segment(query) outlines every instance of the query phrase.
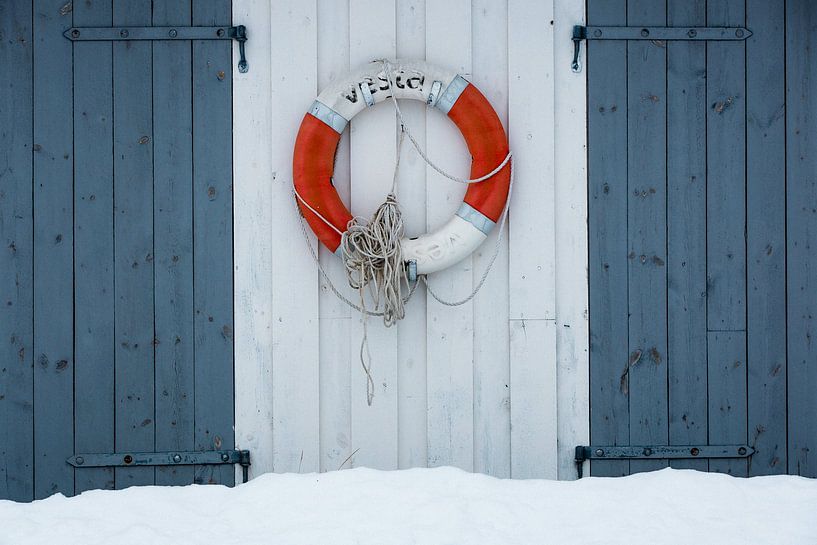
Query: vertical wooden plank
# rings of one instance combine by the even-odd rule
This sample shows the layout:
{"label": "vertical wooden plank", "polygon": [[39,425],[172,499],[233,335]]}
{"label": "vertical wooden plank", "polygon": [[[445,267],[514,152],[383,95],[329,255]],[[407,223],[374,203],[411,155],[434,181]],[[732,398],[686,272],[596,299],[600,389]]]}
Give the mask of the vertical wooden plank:
{"label": "vertical wooden plank", "polygon": [[515,478],[539,478],[556,479],[558,474],[556,436],[557,438],[557,399],[553,391],[556,381],[556,323],[552,320],[510,320],[510,352],[513,365],[510,376],[511,404],[511,460],[510,477]]}
{"label": "vertical wooden plank", "polygon": [[[628,353],[627,279],[628,275],[627,204],[628,200],[627,123],[627,44],[623,42],[592,41],[587,44],[588,118],[589,265],[590,391],[590,441],[595,444],[628,445],[630,432],[629,413],[630,372],[635,360]],[[626,3],[622,0],[615,2],[588,0],[588,25],[626,25]],[[597,476],[619,476],[629,474],[629,461],[599,461],[592,464],[592,475]]]}
{"label": "vertical wooden plank", "polygon": [[[627,45],[628,127],[627,150],[628,172],[628,227],[629,356],[630,444],[666,444],[668,439],[667,372],[666,172],[666,45],[645,41],[630,41]],[[660,25],[666,22],[665,2],[627,0],[628,25]],[[667,465],[665,461],[630,461],[631,472],[656,469]]]}
{"label": "vertical wooden plank", "polygon": [[786,437],[786,319],[785,236],[786,230],[785,129],[785,10],[783,0],[766,1],[746,0],[746,24],[754,34],[746,43],[747,173],[747,315],[748,431],[750,444],[757,450],[749,460],[749,475],[785,473],[787,468]]}
{"label": "vertical wooden plank", "polygon": [[[669,443],[678,445],[707,444],[706,263],[706,44],[702,42],[667,41],[667,298],[668,340],[667,355],[669,422]],[[667,24],[671,26],[706,26],[706,1],[667,0]],[[671,462],[671,467],[705,470],[709,467],[707,460],[676,460]]]}
{"label": "vertical wooden plank", "polygon": [[786,3],[786,139],[787,145],[786,168],[787,209],[788,353],[788,473],[817,478],[817,428],[814,424],[817,411],[814,393],[817,389],[817,344],[813,341],[817,334],[817,256],[815,252],[814,237],[817,232],[817,181],[814,174],[817,170],[817,124],[813,113],[817,107],[817,57],[814,45],[814,31],[817,24],[817,3],[790,1]]}
{"label": "vertical wooden plank", "polygon": [[[74,305],[76,366],[75,371],[75,452],[114,452],[114,363],[115,359],[114,316],[114,262],[113,143],[112,46],[111,42],[75,42],[74,47],[74,138],[75,160],[74,223]],[[92,4],[78,3],[72,11],[75,26],[110,26],[112,19],[111,1]],[[85,468],[75,471],[76,494],[90,489],[114,487],[114,470],[110,468]]]}
{"label": "vertical wooden plank", "polygon": [[[156,41],[153,45],[154,209],[155,367],[156,408],[156,451],[194,450],[194,441],[193,230],[193,208],[192,179],[193,171],[191,42]],[[191,1],[156,0],[153,4],[153,26],[191,25]],[[177,485],[193,483],[193,466],[156,467],[156,484]],[[228,262],[230,256],[221,256]]]}
{"label": "vertical wooden plank", "polygon": [[69,495],[74,492],[74,471],[65,461],[74,452],[73,416],[74,342],[73,321],[73,186],[72,45],[61,34],[72,25],[71,13],[62,11],[63,0],[36,0],[34,4],[34,103],[36,107],[34,118],[34,218],[34,311],[34,414],[35,497],[40,498],[59,492]]}
{"label": "vertical wooden plank", "polygon": [[[429,297],[427,310],[428,466],[452,465],[470,471],[474,468],[473,351],[473,301],[457,307],[446,307]],[[471,3],[466,0],[429,0],[426,6],[426,58],[428,62],[446,67],[466,76],[471,73]],[[432,150],[431,157],[441,168],[462,178],[470,173],[470,157],[456,127],[436,109],[429,109],[427,116],[427,149]],[[446,179],[427,167],[427,229],[435,229],[454,214],[465,192],[465,188]],[[428,278],[429,286],[442,298],[453,301],[467,296],[472,287],[472,256],[459,263]]]}
{"label": "vertical wooden plank", "polygon": [[[707,44],[707,102],[708,106],[707,125],[707,213],[708,330],[745,330],[746,324],[745,181],[745,116],[746,110],[745,87],[745,42],[712,42]],[[743,0],[712,0],[707,3],[707,24],[711,26],[742,26],[745,22]]]}
{"label": "vertical wooden plank", "polygon": [[32,68],[33,43],[31,2],[10,2],[0,8],[0,63],[13,77],[4,79],[0,86],[0,340],[0,460],[0,499],[29,502],[34,498],[33,419],[33,324],[32,307],[33,299],[32,270],[33,256],[32,149],[33,109]]}
{"label": "vertical wooden plank", "polygon": [[[534,399],[539,407],[545,406],[542,397],[548,398],[548,392],[538,389],[535,381],[525,384],[518,384],[516,390],[510,389],[509,314],[508,236],[505,232],[500,252],[481,291],[473,301],[474,313],[474,471],[500,477],[509,477],[511,473],[511,432],[510,393],[528,388],[535,391]],[[509,61],[508,56],[508,1],[473,0],[472,5],[472,81],[491,103],[504,126],[508,126]],[[478,283],[493,257],[499,230],[497,226],[488,238],[473,254],[473,284]],[[555,460],[555,429],[553,435],[554,457],[539,451],[538,461],[551,462]],[[543,25],[549,31],[552,27],[543,23],[520,28],[529,28],[538,35]],[[526,202],[525,210],[537,207],[536,202]],[[534,353],[532,359],[541,365],[541,354]],[[554,369],[553,398],[555,410],[555,364],[549,368]],[[531,466],[528,474],[536,476],[535,466]],[[530,428],[544,435],[547,429]],[[539,228],[552,236],[552,229],[543,229]],[[546,282],[541,288],[547,293],[548,286]],[[517,421],[521,431],[526,425]],[[541,90],[548,96],[548,88]]]}
{"label": "vertical wooden plank", "polygon": [[[334,295],[324,277],[320,276],[319,306],[320,310],[320,362],[319,366],[320,388],[320,470],[325,471],[337,469],[352,454],[351,433],[351,381],[360,371],[357,359],[353,358],[351,326],[351,308]],[[322,89],[337,78],[343,76],[349,68],[350,8],[349,1],[319,0],[317,6],[317,58],[318,90]],[[350,147],[348,134],[343,135],[336,151],[333,184],[345,203],[350,203]],[[351,300],[355,298],[345,279],[345,268],[341,259],[321,245],[319,249],[321,266],[333,280],[335,287],[348,295]]]}
{"label": "vertical wooden plank", "polygon": [[588,235],[587,126],[587,72],[574,73],[561,67],[565,60],[572,58],[573,43],[570,39],[573,25],[583,23],[585,19],[585,3],[572,0],[555,0],[553,21],[554,95],[554,126],[559,128],[558,138],[554,140],[555,218],[556,308],[557,414],[571,416],[558,418],[558,474],[560,479],[573,479],[577,477],[574,459],[576,445],[588,444],[590,420],[589,411]]}
{"label": "vertical wooden plank", "polygon": [[[195,445],[198,450],[230,449],[234,447],[233,362],[233,211],[232,156],[232,55],[230,41],[193,41],[193,226],[194,230],[193,253],[193,295],[195,311],[194,331],[195,339]],[[231,4],[229,0],[193,0],[192,25],[211,26],[220,25],[231,20]],[[202,466],[195,469],[195,482],[229,484],[234,482],[233,468],[226,466]]]}
{"label": "vertical wooden plank", "polygon": [[[427,297],[425,289],[417,289],[406,309],[406,317],[399,323],[397,333],[398,371],[398,464],[400,468],[426,466],[428,457],[427,436],[427,371],[426,367],[427,345]],[[406,142],[403,149],[397,195],[402,208],[406,231],[410,237],[426,232],[426,164],[413,147]],[[426,45],[425,29],[426,13],[425,0],[396,0],[396,57],[408,59],[421,59],[425,57]],[[426,105],[415,101],[403,101],[401,107],[405,121],[420,145],[426,147]]]}
{"label": "vertical wooden plank", "polygon": [[[273,471],[272,448],[272,327],[273,323],[272,300],[272,172],[270,151],[272,135],[270,72],[271,47],[270,40],[270,4],[265,0],[233,0],[233,18],[234,22],[251,21],[253,33],[258,37],[245,43],[247,59],[256,59],[247,73],[233,72],[233,149],[234,209],[241,212],[234,214],[235,336],[235,383],[236,447],[252,451],[251,477]],[[233,67],[238,63],[238,47],[233,48]],[[237,478],[242,469],[236,465]]]}
{"label": "vertical wooden plank", "polygon": [[[153,451],[155,444],[154,375],[153,168],[152,84],[151,55],[153,45],[149,42],[114,42],[113,46],[114,168],[115,340],[115,438],[115,451]],[[151,24],[151,3],[146,0],[134,1],[113,0],[113,25],[145,26]],[[115,472],[116,488],[154,484],[154,468],[117,468]]]}
{"label": "vertical wooden plank", "polygon": [[[515,477],[556,477],[557,471],[555,324],[554,154],[554,81],[553,26],[554,11],[553,1],[535,3],[511,0],[507,7],[508,74],[507,79],[510,148],[514,153],[514,183],[508,232],[508,277],[501,280],[510,284],[508,292],[498,292],[501,298],[508,301],[510,345],[509,377],[510,383],[510,476]],[[475,329],[475,346],[479,348],[495,341],[497,335]],[[501,303],[490,300],[484,307],[477,300],[475,315],[496,313]],[[475,26],[475,70],[479,65],[483,30]],[[500,363],[491,382],[500,388],[504,383],[500,374],[506,372]],[[493,251],[492,239],[479,251],[489,259]],[[498,353],[476,371],[497,366]],[[481,274],[483,259],[475,257],[475,274]],[[486,18],[484,28],[490,28],[496,19],[496,15]],[[490,424],[504,431],[506,422]],[[531,58],[537,58],[536,70],[531,70]],[[477,436],[487,432],[478,429]],[[504,334],[499,338],[507,344]]]}
{"label": "vertical wooden plank", "polygon": [[[723,334],[710,334],[708,341],[709,365],[709,442],[724,444],[733,441],[739,443],[746,442],[746,372],[745,345],[740,349],[739,340],[745,338],[746,318],[746,228],[745,173],[746,151],[745,42],[712,42],[707,45],[707,317],[709,331],[721,331]],[[744,25],[744,0],[709,0],[707,4],[707,24],[711,26]],[[710,462],[710,470],[746,475],[747,467],[745,460]],[[729,364],[741,363],[726,373],[724,359],[732,360]],[[715,416],[724,418],[713,422]]]}
{"label": "vertical wooden plank", "polygon": [[[554,161],[554,70],[553,37],[554,1],[549,0],[542,2],[529,2],[522,0],[510,0],[508,23],[512,31],[508,33],[509,77],[509,95],[510,105],[508,131],[511,149],[514,153],[514,171],[516,180],[523,180],[513,188],[509,234],[510,281],[512,285],[509,295],[510,319],[554,319],[555,312]],[[532,55],[536,56],[536,69],[531,69]],[[536,179],[538,183],[523,183],[529,179]]]}
{"label": "vertical wooden plank", "polygon": [[[270,34],[272,57],[271,68],[273,137],[271,147],[273,182],[272,208],[273,302],[273,458],[275,471],[318,471],[320,467],[319,420],[318,284],[315,263],[304,245],[300,222],[292,194],[292,151],[299,124],[317,92],[317,14],[315,1],[290,1],[272,3],[270,13],[271,27]],[[310,236],[311,244],[316,244],[314,237]]]}
{"label": "vertical wooden plank", "polygon": [[[397,327],[384,328],[379,318],[368,318],[368,339],[371,356],[371,371],[374,383],[374,398],[371,406],[367,405],[366,378],[360,366],[360,340],[363,334],[362,323],[359,314],[354,314],[351,331],[353,339],[350,347],[352,363],[351,386],[352,432],[353,450],[360,449],[353,459],[354,465],[396,470],[398,463],[397,413],[398,409],[397,360]],[[387,103],[358,115],[350,124],[351,144],[351,207],[354,214],[369,217],[384,200],[390,188],[396,154],[395,136],[396,130],[396,118],[391,104]],[[350,62],[353,67],[378,58],[394,58],[396,45],[395,26],[396,16],[395,3],[372,0],[350,0]]]}
{"label": "vertical wooden plank", "polygon": [[[709,442],[715,444],[744,444],[746,440],[746,332],[709,332],[708,337],[708,347],[709,363],[708,378],[710,386],[709,393]],[[712,459],[709,463],[710,471],[727,473],[737,476],[747,476],[747,459]]]}

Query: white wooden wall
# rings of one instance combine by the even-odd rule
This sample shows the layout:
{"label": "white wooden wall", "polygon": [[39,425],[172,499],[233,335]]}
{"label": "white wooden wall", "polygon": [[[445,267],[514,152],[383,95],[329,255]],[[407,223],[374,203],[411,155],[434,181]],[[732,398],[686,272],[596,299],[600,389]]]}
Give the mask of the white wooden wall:
{"label": "white wooden wall", "polygon": [[[573,447],[588,441],[585,79],[570,71],[572,25],[583,22],[584,4],[579,0],[234,0],[233,23],[247,25],[249,73],[234,75],[236,354],[236,444],[253,452],[252,472],[325,471],[358,465],[386,469],[447,465],[504,477],[574,478]],[[305,244],[291,193],[292,150],[300,120],[320,89],[358,64],[381,57],[418,58],[456,69],[479,87],[490,100],[508,130],[516,174],[510,217],[497,263],[476,300],[456,308],[444,307],[419,290],[399,326],[387,329],[375,318],[368,323],[376,392],[372,407],[366,405],[366,380],[358,359],[362,329],[360,316],[337,300],[320,277]],[[370,215],[388,192],[396,155],[397,127],[391,106],[382,105],[357,115],[342,139],[337,157],[335,185],[354,214]],[[409,146],[405,147],[398,193],[410,235],[437,227],[455,212],[466,189],[439,176]],[[408,124],[434,160],[457,175],[467,176],[470,158],[461,136],[445,115],[414,102],[403,107]],[[488,264],[495,242],[496,232],[475,255],[429,280],[440,295],[453,299],[467,295]],[[340,262],[321,247],[320,262],[340,287],[345,283]]]}

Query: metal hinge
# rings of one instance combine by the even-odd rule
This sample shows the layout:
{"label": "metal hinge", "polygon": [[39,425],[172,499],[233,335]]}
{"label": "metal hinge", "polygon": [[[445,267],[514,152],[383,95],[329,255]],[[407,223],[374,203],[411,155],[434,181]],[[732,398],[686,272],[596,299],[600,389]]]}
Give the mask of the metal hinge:
{"label": "metal hinge", "polygon": [[590,26],[574,25],[572,38],[574,45],[574,52],[571,67],[574,72],[581,72],[581,67],[579,63],[580,45],[581,40],[642,40],[665,41],[742,41],[753,35],[751,31],[743,27],[646,27]]}
{"label": "metal hinge", "polygon": [[238,64],[239,72],[245,73],[249,70],[245,55],[245,43],[247,39],[246,27],[242,25],[236,26],[208,27],[81,27],[71,27],[62,34],[71,41],[144,41],[167,40],[171,41],[186,40],[236,40],[239,45],[240,60]]}
{"label": "metal hinge", "polygon": [[241,464],[243,472],[243,483],[248,481],[248,469],[251,464],[249,450],[223,450],[221,451],[186,451],[152,452],[100,453],[89,453],[77,454],[68,458],[66,462],[76,468],[101,467],[165,466],[184,465],[208,465]]}
{"label": "metal hinge", "polygon": [[754,454],[755,449],[747,445],[702,445],[672,446],[662,445],[660,446],[577,446],[575,450],[575,461],[577,468],[578,477],[582,478],[583,468],[583,462],[587,460],[677,459],[746,458]]}

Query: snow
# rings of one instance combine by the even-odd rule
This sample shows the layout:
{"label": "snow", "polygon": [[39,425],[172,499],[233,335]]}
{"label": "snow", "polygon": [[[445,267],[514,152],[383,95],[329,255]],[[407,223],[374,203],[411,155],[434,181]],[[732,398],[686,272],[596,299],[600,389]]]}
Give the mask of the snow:
{"label": "snow", "polygon": [[409,544],[622,544],[627,543],[719,545],[738,544],[817,544],[817,480],[790,476],[756,477],[748,479],[669,469],[622,478],[587,478],[574,482],[503,480],[450,468],[379,471],[361,468],[320,474],[268,474],[233,489],[220,486],[136,487],[120,491],[90,491],[72,499],[58,495],[28,504],[0,501],[0,542],[4,545],[55,544],[217,544],[334,545],[357,544],[386,545]]}

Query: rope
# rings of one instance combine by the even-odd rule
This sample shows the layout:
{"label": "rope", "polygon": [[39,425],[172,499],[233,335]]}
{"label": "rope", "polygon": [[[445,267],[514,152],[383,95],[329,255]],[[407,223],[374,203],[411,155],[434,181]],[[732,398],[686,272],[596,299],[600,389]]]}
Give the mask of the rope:
{"label": "rope", "polygon": [[[299,207],[301,228],[312,256],[332,292],[343,302],[361,314],[363,329],[360,351],[360,361],[367,378],[367,404],[371,406],[374,395],[374,382],[371,371],[372,359],[369,348],[367,318],[371,316],[382,317],[385,326],[390,327],[405,317],[405,305],[414,293],[419,282],[410,283],[402,257],[402,248],[400,242],[404,235],[404,226],[398,201],[395,196],[404,139],[406,135],[417,152],[430,167],[446,178],[458,183],[469,184],[482,182],[495,175],[511,162],[510,180],[508,196],[502,212],[494,252],[480,280],[468,296],[458,301],[445,301],[433,291],[425,275],[420,275],[428,293],[438,302],[447,306],[459,306],[472,300],[483,286],[499,253],[513,188],[514,174],[511,151],[494,170],[476,179],[462,179],[446,172],[435,164],[421,148],[406,124],[396,98],[392,96],[392,102],[400,123],[400,135],[391,189],[385,201],[376,211],[370,220],[356,215],[347,223],[347,232],[342,232],[310,205],[293,189],[296,199],[317,217],[341,236],[341,245],[347,280],[350,286],[359,292],[359,304],[353,303],[338,290],[321,265],[316,250],[309,239],[303,214]],[[381,60],[390,88],[395,89],[391,77],[392,67],[388,60]],[[366,306],[365,289],[368,285],[375,309],[370,311]],[[403,285],[408,286],[408,294],[403,295]]]}

